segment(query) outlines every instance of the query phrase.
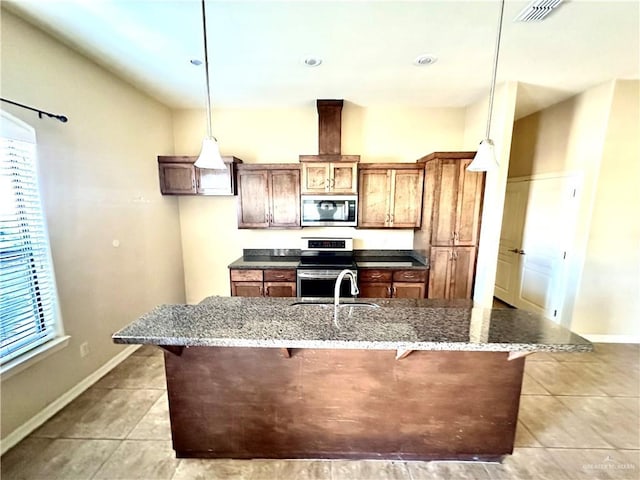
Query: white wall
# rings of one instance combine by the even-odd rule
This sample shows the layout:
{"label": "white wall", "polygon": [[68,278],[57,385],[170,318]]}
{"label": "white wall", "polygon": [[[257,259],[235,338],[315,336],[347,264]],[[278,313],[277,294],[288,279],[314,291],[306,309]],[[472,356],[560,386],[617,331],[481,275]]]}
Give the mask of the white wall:
{"label": "white wall", "polygon": [[[70,122],[63,124],[22,109],[6,107],[7,111],[35,127],[38,141],[41,188],[50,235],[53,259],[64,327],[71,340],[68,347],[2,382],[1,426],[3,441],[14,431],[122,351],[124,347],[112,344],[110,335],[159,303],[184,302],[183,274],[177,202],[174,198],[162,197],[159,192],[156,155],[173,151],[171,111],[4,9],[1,17],[2,97],[68,116]],[[82,342],[89,342],[90,354],[83,359],[78,348]],[[112,246],[114,239],[120,242],[119,249]]]}
{"label": "white wall", "polygon": [[[354,237],[354,248],[413,249],[413,230],[363,230],[344,228],[277,230],[237,230],[236,197],[200,198],[181,197],[179,201],[187,301],[194,304],[209,295],[230,295],[230,289],[227,265],[242,255],[242,248],[299,248],[301,235],[348,235]],[[342,154],[361,154],[361,162],[412,162],[433,151],[462,150],[465,114],[463,109],[362,108],[345,101],[342,116]],[[314,100],[307,108],[291,109],[213,109],[214,135],[218,138],[222,153],[239,157],[246,163],[298,163],[299,154],[318,154],[318,119]],[[176,154],[197,155],[206,126],[204,111],[183,110],[174,112],[174,134]]]}
{"label": "white wall", "polygon": [[[632,339],[639,334],[639,310],[638,289],[640,261],[638,260],[640,239],[637,213],[638,151],[638,97],[639,81],[622,82],[618,81],[597,86],[567,100],[515,122],[509,177],[556,173],[571,173],[579,175],[582,181],[576,231],[568,261],[568,290],[563,311],[563,322],[569,322],[572,329],[581,334]],[[618,255],[624,251],[624,259]]]}
{"label": "white wall", "polygon": [[638,211],[640,201],[640,81],[616,81],[614,89],[594,201],[581,281],[575,303],[572,326],[575,330],[593,335],[615,335],[640,342],[640,215]]}

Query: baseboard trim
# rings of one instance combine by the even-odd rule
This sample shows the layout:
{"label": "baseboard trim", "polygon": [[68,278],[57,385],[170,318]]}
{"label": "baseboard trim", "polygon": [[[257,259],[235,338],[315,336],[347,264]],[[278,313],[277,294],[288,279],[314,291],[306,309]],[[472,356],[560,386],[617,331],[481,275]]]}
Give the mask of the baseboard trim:
{"label": "baseboard trim", "polygon": [[619,335],[597,334],[579,334],[594,343],[625,343],[636,344],[640,343],[640,336],[626,335]]}
{"label": "baseboard trim", "polygon": [[2,455],[30,434],[95,383],[103,376],[127,358],[141,346],[139,345],[130,345],[99,368],[51,403],[23,424],[0,441],[0,455]]}

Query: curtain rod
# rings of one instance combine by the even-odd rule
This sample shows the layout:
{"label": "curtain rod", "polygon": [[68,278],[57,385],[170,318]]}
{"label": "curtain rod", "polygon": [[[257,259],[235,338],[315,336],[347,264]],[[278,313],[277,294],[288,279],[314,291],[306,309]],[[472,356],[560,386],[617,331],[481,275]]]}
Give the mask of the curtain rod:
{"label": "curtain rod", "polygon": [[58,115],[48,112],[35,108],[15,102],[4,98],[0,98],[1,101],[20,107],[26,109],[37,112],[40,119],[44,115],[45,115],[51,118],[54,118],[58,120],[63,123],[67,123],[68,119],[65,115]]}

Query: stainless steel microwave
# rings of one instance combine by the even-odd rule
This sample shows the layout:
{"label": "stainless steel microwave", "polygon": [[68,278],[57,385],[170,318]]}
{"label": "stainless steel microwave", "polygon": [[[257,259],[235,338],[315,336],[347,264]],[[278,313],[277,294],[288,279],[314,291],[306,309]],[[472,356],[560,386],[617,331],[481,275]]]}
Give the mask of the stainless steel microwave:
{"label": "stainless steel microwave", "polygon": [[301,195],[301,226],[357,226],[357,195]]}

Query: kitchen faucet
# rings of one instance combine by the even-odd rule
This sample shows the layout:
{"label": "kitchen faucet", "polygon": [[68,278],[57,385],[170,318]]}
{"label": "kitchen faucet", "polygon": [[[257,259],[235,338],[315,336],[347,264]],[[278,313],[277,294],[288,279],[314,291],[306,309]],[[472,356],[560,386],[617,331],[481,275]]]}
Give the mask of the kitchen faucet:
{"label": "kitchen faucet", "polygon": [[351,285],[351,295],[355,295],[359,294],[359,291],[356,280],[356,274],[352,271],[348,269],[343,269],[339,274],[336,280],[334,291],[334,306],[337,307],[339,306],[340,288],[343,278],[348,275],[350,277]]}

